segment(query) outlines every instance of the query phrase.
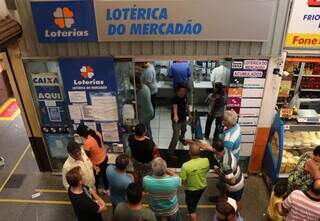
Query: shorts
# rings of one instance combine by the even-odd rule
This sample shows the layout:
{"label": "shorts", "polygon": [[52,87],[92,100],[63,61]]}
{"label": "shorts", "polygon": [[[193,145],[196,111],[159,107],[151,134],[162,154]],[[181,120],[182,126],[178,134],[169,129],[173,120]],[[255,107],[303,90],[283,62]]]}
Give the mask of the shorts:
{"label": "shorts", "polygon": [[237,201],[238,202],[241,200],[244,188],[243,188],[240,190],[235,192],[231,192],[227,191],[227,196]]}
{"label": "shorts", "polygon": [[192,214],[196,212],[197,205],[205,189],[206,188],[198,190],[193,191],[185,190],[185,199],[189,214]]}

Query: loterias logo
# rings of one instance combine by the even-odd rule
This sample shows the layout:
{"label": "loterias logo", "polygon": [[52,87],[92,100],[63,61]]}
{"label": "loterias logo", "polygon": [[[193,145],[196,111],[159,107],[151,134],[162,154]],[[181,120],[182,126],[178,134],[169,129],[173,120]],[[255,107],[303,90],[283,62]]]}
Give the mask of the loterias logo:
{"label": "loterias logo", "polygon": [[57,7],[53,14],[54,18],[54,22],[57,26],[57,27],[61,29],[64,28],[71,28],[71,27],[74,23],[74,14],[72,10],[70,8],[66,7],[60,8],[62,7]]}
{"label": "loterias logo", "polygon": [[47,43],[48,42],[78,42],[97,41],[97,35],[93,2],[93,0],[72,0],[56,1],[31,1],[31,5],[39,42]]}
{"label": "loterias logo", "polygon": [[311,7],[320,7],[320,0],[308,0],[308,6]]}
{"label": "loterias logo", "polygon": [[[95,76],[94,71],[94,69],[89,65],[84,65],[80,68],[79,72],[80,71],[81,80],[74,80],[74,85],[78,87],[77,89],[101,89],[101,87],[106,88],[104,85],[104,81],[102,80],[97,80],[93,78]],[[87,88],[82,88],[85,86]]]}
{"label": "loterias logo", "polygon": [[69,37],[86,37],[90,34],[88,30],[80,30],[76,28],[71,29],[71,28],[75,22],[74,12],[69,8],[67,7],[59,7],[55,9],[55,10],[52,14],[55,25],[59,28],[57,31],[46,29],[45,32],[45,37],[49,38],[64,37],[68,38]]}
{"label": "loterias logo", "polygon": [[82,66],[81,70],[80,68],[81,76],[82,78],[86,79],[90,78],[90,79],[94,76],[94,72],[92,71],[94,71],[92,67],[90,66]]}

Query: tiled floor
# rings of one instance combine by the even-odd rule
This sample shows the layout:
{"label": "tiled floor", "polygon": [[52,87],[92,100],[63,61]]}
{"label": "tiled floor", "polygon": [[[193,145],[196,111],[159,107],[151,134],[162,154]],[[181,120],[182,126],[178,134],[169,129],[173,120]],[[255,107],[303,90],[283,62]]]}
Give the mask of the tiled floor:
{"label": "tiled floor", "polygon": [[[158,148],[163,149],[167,149],[170,143],[172,135],[172,131],[171,114],[169,107],[163,106],[161,106],[156,108],[156,113],[155,118],[151,121],[151,125],[153,137],[155,143],[158,144]],[[191,131],[191,127],[188,125],[187,127],[186,138],[191,139],[192,137]],[[206,120],[206,117],[200,117],[201,124],[202,128],[203,133],[204,131],[205,124]],[[184,147],[179,143],[178,142],[177,149],[188,149],[188,147]],[[205,111],[205,107],[198,107],[197,109],[201,111]],[[214,131],[214,123],[213,125],[212,132]]]}
{"label": "tiled floor", "polygon": [[[21,156],[28,144],[28,140],[20,116],[15,120],[10,122],[0,121],[0,155],[4,156],[6,160],[6,165],[0,168],[0,188],[9,177],[8,183],[12,182],[16,175],[25,177],[21,180],[21,186],[15,189],[5,184],[3,189],[0,193],[0,221],[68,221],[75,220],[74,214],[66,193],[62,189],[61,176],[56,176],[49,173],[39,173],[31,148],[28,148],[25,155]],[[250,176],[245,182],[246,186],[241,204],[241,208],[240,212],[246,221],[260,221],[264,220],[264,215],[268,199],[268,195],[262,178],[257,176]],[[217,193],[215,186],[218,179],[208,177],[208,186],[199,203],[201,207],[198,209],[199,221],[211,221],[214,214],[214,205],[208,202],[208,196]],[[158,141],[164,143],[169,142],[171,134],[171,127],[167,128],[163,125],[167,125],[170,120],[167,109],[163,109],[164,114],[159,113],[157,117],[158,121],[152,122],[159,125],[156,129],[154,124],[155,132],[158,128]],[[181,188],[178,193],[178,197],[183,220],[187,220],[183,189]],[[103,216],[105,221],[111,221],[111,207]],[[31,195],[40,191],[42,195],[32,200]],[[104,197],[106,203],[110,202],[108,197]],[[147,203],[146,198],[143,202]],[[21,157],[21,162],[18,161]]]}

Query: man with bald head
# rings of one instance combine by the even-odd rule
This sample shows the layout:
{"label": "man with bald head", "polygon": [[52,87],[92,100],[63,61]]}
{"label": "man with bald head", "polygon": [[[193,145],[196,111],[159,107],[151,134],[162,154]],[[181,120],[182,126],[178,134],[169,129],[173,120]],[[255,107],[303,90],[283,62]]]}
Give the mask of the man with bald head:
{"label": "man with bald head", "polygon": [[185,188],[185,198],[187,207],[192,221],[197,221],[196,211],[197,205],[200,199],[202,194],[207,186],[207,176],[210,167],[208,158],[201,158],[200,155],[201,152],[199,144],[195,143],[191,143],[189,147],[189,152],[190,160],[186,162],[182,165],[180,176],[182,180],[183,184]]}
{"label": "man with bald head", "polygon": [[283,203],[283,207],[284,211],[287,211],[288,213],[285,219],[287,221],[311,221],[320,220],[320,179],[318,179],[313,182],[312,188],[309,191],[305,193],[300,190],[296,190],[290,193],[290,194]]}

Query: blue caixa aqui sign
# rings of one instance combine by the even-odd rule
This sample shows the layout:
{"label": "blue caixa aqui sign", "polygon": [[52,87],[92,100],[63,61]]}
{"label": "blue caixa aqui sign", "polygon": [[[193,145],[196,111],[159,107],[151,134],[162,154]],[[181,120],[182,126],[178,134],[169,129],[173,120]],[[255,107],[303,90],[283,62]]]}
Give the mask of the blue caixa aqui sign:
{"label": "blue caixa aqui sign", "polygon": [[95,19],[94,8],[92,0],[69,0],[67,1],[39,1],[31,2],[32,11],[39,42],[45,43],[68,42],[85,42],[90,41],[97,42],[97,35]]}

